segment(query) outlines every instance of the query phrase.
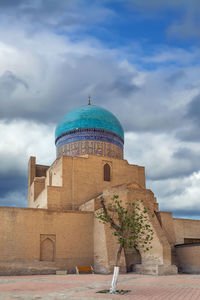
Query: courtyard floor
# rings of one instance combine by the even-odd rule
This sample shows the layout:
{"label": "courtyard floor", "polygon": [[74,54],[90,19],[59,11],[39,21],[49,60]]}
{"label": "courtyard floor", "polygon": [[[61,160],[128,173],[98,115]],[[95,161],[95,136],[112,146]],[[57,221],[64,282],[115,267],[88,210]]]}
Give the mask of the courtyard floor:
{"label": "courtyard floor", "polygon": [[118,295],[102,294],[96,293],[97,291],[110,288],[109,287],[112,276],[110,275],[46,275],[22,276],[0,276],[0,299],[8,300],[21,299],[29,300],[30,299],[44,299],[48,300],[55,299],[79,299],[83,300],[88,299],[90,300],[95,299],[120,299],[155,300],[163,300],[167,299],[172,300],[200,300],[200,275],[188,275],[184,274],[179,275],[165,276],[137,275],[139,274],[130,273],[119,276],[118,289],[122,289],[131,290],[131,292],[125,295]]}

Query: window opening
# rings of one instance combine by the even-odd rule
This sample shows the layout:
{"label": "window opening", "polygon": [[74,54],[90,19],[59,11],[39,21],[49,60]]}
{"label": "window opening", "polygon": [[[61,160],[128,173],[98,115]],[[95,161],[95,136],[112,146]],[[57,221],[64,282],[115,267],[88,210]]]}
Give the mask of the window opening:
{"label": "window opening", "polygon": [[109,169],[111,169],[109,164],[107,162],[104,166],[104,181],[111,181],[111,175],[110,177],[111,170]]}

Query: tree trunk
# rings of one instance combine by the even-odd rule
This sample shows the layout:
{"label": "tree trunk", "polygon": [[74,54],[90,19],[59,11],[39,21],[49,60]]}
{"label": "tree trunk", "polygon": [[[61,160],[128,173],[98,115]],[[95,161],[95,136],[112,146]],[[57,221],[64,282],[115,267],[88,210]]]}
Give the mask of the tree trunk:
{"label": "tree trunk", "polygon": [[115,266],[119,267],[120,263],[121,254],[123,246],[123,244],[119,244],[116,255],[115,260]]}
{"label": "tree trunk", "polygon": [[112,293],[112,294],[116,293],[117,279],[118,279],[119,269],[121,254],[123,246],[123,244],[119,244],[117,251],[115,260],[115,264],[113,276],[111,285],[110,289],[110,293]]}

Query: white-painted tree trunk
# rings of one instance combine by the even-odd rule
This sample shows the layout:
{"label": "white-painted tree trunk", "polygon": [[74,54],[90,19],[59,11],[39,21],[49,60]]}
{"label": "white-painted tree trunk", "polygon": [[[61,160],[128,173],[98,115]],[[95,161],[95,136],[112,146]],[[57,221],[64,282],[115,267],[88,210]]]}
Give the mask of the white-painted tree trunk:
{"label": "white-painted tree trunk", "polygon": [[112,293],[112,294],[116,292],[117,281],[119,272],[119,268],[120,267],[116,266],[115,265],[114,270],[111,286],[110,289],[110,293]]}

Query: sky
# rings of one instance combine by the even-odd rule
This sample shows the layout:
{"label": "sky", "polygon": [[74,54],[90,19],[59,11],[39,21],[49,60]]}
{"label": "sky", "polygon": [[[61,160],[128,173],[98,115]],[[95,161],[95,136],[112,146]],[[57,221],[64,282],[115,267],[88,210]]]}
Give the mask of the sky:
{"label": "sky", "polygon": [[0,0],[0,180],[0,206],[27,206],[27,164],[30,156],[36,156],[38,164],[51,165],[56,157],[54,138],[55,128],[62,116],[69,111],[87,103],[88,95],[92,95],[92,104],[98,105],[109,110],[117,116],[125,130],[125,158],[132,164],[145,166],[147,182],[147,187],[153,191],[159,203],[160,210],[172,211],[174,217],[183,217],[200,219],[200,53],[200,1],[196,0],[164,1],[153,0]]}

